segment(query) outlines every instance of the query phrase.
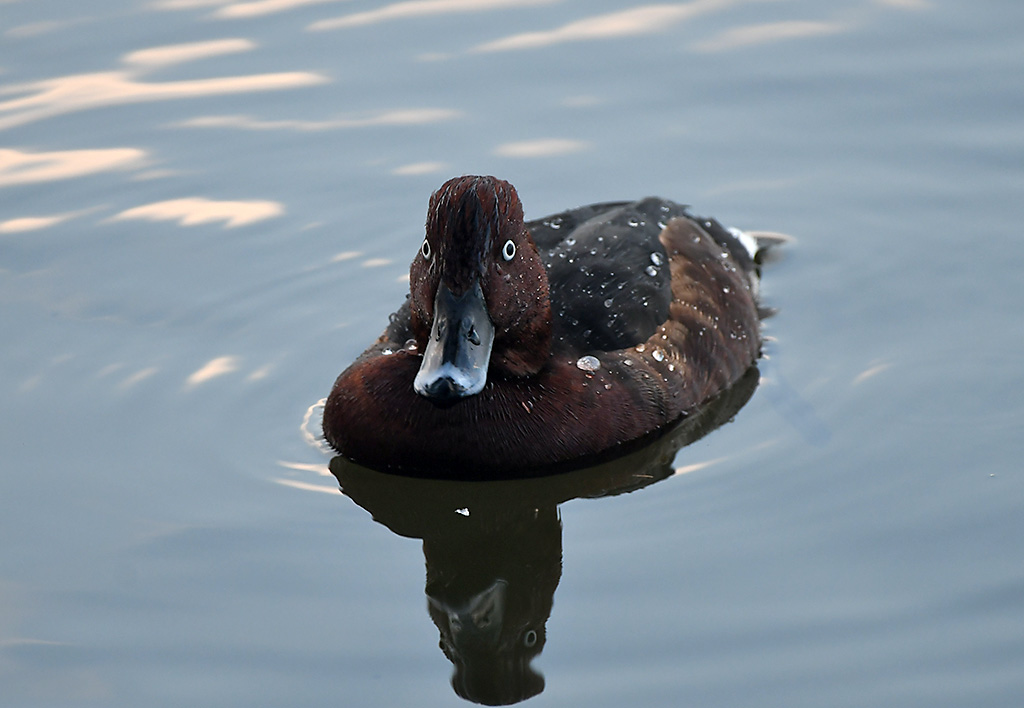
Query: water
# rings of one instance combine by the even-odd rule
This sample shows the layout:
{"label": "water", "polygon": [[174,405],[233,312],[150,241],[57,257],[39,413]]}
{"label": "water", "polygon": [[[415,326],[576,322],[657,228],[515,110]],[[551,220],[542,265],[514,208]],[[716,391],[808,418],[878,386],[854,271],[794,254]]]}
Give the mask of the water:
{"label": "water", "polygon": [[[737,227],[788,232],[799,239],[764,273],[763,300],[772,309],[761,385],[734,420],[679,452],[672,465],[679,473],[628,494],[548,489],[546,547],[562,557],[536,668],[545,684],[530,705],[1018,706],[1024,698],[1024,481],[1022,475],[1024,308],[1019,251],[1024,185],[1024,9],[1018,4],[897,0],[696,2],[651,6],[614,2],[495,2],[468,12],[456,3],[40,1],[0,2],[0,403],[0,536],[0,673],[5,705],[460,705],[428,606],[424,553],[437,553],[413,528],[396,528],[352,486],[343,497],[326,455],[305,437],[334,378],[381,330],[403,295],[431,191],[455,173],[493,173],[516,184],[530,219],[589,202],[661,195]],[[471,500],[431,490],[475,522]]]}

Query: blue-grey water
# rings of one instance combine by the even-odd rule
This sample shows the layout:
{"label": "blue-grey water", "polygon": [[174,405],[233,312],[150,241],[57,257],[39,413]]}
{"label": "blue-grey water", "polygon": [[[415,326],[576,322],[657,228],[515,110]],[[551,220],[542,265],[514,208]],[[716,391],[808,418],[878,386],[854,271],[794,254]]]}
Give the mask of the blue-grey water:
{"label": "blue-grey water", "polygon": [[[1020,252],[1024,210],[1024,3],[939,0],[704,0],[644,5],[617,0],[349,0],[2,0],[0,10],[0,701],[3,706],[460,706],[424,588],[440,568],[499,568],[503,542],[540,555],[532,628],[542,638],[530,706],[1019,706],[1024,704],[1024,276]],[[529,219],[588,202],[662,195],[739,227],[787,232],[798,239],[765,272],[767,355],[759,388],[731,422],[680,451],[669,478],[622,495],[587,478],[465,492],[341,472],[345,496],[318,441],[318,400],[402,301],[431,191],[453,174],[492,173],[517,185]],[[486,530],[476,556],[440,532],[449,509]],[[543,510],[542,530],[516,516],[526,506]]]}

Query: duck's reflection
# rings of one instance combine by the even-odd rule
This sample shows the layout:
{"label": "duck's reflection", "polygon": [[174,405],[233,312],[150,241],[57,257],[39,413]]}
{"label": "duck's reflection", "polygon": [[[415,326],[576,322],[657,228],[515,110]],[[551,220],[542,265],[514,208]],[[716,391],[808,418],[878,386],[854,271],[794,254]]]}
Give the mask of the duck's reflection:
{"label": "duck's reflection", "polygon": [[546,644],[546,626],[561,573],[562,543],[558,505],[574,498],[595,498],[636,490],[673,475],[675,452],[730,420],[752,395],[760,376],[754,366],[733,387],[656,440],[626,456],[594,466],[550,476],[516,480],[469,482],[416,479],[376,472],[336,457],[330,464],[344,494],[399,536],[422,539],[426,566],[427,610],[440,632],[440,648],[453,664],[452,686],[460,697],[486,705],[506,705],[524,700],[543,691],[545,678],[530,665]]}
{"label": "duck's reflection", "polygon": [[455,667],[451,685],[460,696],[479,703],[498,705],[518,702],[542,691],[545,680],[529,665],[545,644],[545,625],[551,611],[554,592],[561,575],[561,525],[555,505],[534,509],[516,504],[506,514],[476,523],[470,520],[496,510],[473,509],[468,517],[450,514],[469,523],[455,524],[448,535],[423,540],[427,571],[426,588],[429,614],[440,631],[440,647]]}

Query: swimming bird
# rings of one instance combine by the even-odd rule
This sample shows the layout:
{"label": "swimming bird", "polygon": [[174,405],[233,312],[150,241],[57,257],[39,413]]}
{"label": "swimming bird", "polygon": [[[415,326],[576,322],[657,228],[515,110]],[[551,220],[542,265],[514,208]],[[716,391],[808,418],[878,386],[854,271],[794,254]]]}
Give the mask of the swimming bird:
{"label": "swimming bird", "polygon": [[467,478],[519,475],[615,453],[679,420],[735,383],[759,357],[761,342],[758,298],[760,252],[786,237],[727,229],[713,219],[694,216],[682,205],[659,198],[592,204],[526,223],[515,187],[491,176],[462,176],[447,181],[430,197],[424,237],[410,267],[410,293],[381,336],[338,377],[324,405],[323,430],[327,442],[346,458],[376,469]]}

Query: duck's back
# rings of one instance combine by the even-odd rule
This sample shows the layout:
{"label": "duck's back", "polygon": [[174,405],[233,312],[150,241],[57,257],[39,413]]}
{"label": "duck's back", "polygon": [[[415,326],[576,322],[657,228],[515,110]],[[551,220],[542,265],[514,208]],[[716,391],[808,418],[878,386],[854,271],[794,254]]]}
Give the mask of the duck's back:
{"label": "duck's back", "polygon": [[635,346],[647,340],[669,318],[673,294],[670,258],[660,237],[672,219],[684,219],[691,225],[696,225],[712,239],[706,246],[725,250],[746,279],[755,278],[752,257],[735,236],[715,221],[692,216],[684,205],[653,197],[634,202],[612,202],[589,205],[527,223],[548,274],[556,342],[576,351],[613,351]]}

